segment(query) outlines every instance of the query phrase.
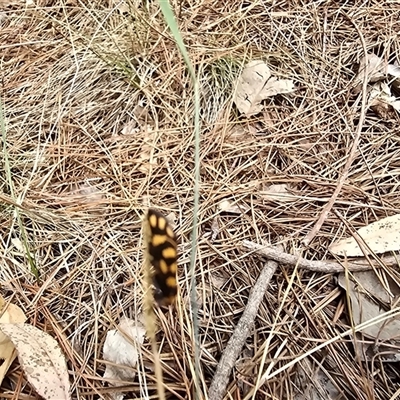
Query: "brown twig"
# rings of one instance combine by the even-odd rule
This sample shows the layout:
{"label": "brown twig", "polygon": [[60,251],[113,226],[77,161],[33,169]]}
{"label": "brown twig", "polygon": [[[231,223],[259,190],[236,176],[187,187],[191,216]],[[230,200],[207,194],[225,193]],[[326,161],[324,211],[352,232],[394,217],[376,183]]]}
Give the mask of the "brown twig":
{"label": "brown twig", "polygon": [[315,272],[332,273],[338,273],[343,272],[345,268],[352,272],[360,271],[364,271],[372,269],[372,266],[377,267],[381,267],[382,263],[386,265],[398,265],[398,259],[395,257],[386,257],[378,263],[377,261],[367,260],[363,258],[351,261],[346,261],[346,265],[344,266],[339,262],[333,260],[321,261],[311,261],[297,256],[282,252],[278,247],[262,245],[246,240],[243,241],[243,246],[279,263],[295,266],[296,264],[300,268]]}
{"label": "brown twig", "polygon": [[[324,208],[317,222],[311,230],[302,241],[305,246],[309,245],[321,228],[334,204],[349,174],[350,168],[355,158],[357,148],[359,144],[362,128],[364,124],[367,107],[367,88],[368,80],[367,67],[364,71],[362,91],[362,101],[359,121],[351,150],[346,162],[343,172],[339,178],[339,180],[335,190],[331,198]],[[359,35],[363,47],[364,55],[366,59],[366,65],[368,65],[367,52],[366,44],[363,36],[360,30],[353,20],[350,17],[346,16],[354,25]]]}
{"label": "brown twig", "polygon": [[277,268],[278,264],[274,261],[269,260],[265,265],[257,281],[250,294],[248,302],[242,316],[239,321],[232,335],[220,360],[210,387],[208,395],[210,400],[219,400],[223,398],[231,371],[235,363],[250,332],[251,327],[257,315],[259,307],[269,283]]}

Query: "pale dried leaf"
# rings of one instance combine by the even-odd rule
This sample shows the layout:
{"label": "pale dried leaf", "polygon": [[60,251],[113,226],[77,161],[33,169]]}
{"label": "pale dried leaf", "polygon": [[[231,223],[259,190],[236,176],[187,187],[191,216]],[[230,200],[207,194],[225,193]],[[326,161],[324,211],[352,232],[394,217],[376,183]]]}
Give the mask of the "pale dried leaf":
{"label": "pale dried leaf", "polygon": [[[2,314],[0,318],[0,323],[21,323],[25,322],[27,318],[21,308],[16,305],[12,304],[9,304],[5,310],[1,310]],[[3,305],[2,309],[5,306]]]}
{"label": "pale dried leaf", "polygon": [[260,192],[260,194],[264,199],[272,201],[281,202],[291,202],[296,201],[296,196],[292,195],[288,190],[288,185],[286,184],[275,184],[273,185],[267,186],[264,190]]}
{"label": "pale dried leaf", "polygon": [[[357,234],[362,238],[369,247],[369,249],[365,248],[364,250],[367,255],[372,253],[378,254],[390,251],[395,251],[400,249],[400,214],[396,214],[396,215],[379,220],[357,230]],[[364,254],[357,242],[353,237],[343,239],[331,245],[329,249],[333,254],[351,257],[363,256]]]}
{"label": "pale dried leaf", "polygon": [[397,100],[389,104],[394,108],[392,109],[396,110],[398,112],[400,112],[400,100]]}
{"label": "pale dried leaf", "polygon": [[11,238],[11,242],[15,248],[16,248],[18,252],[24,254],[25,250],[25,248],[21,240],[20,239],[15,237],[16,238]]}
{"label": "pale dried leaf", "polygon": [[[379,361],[384,362],[400,362],[400,352],[396,352],[393,348],[392,344],[387,345],[386,347],[385,343],[378,342],[376,345],[372,345],[365,342],[365,338],[357,333],[357,339],[355,342],[355,350],[359,356],[361,360],[370,362],[371,360],[376,361],[378,354]],[[399,342],[395,340],[395,342],[398,347]]]}
{"label": "pale dried leaf", "polygon": [[128,122],[123,128],[121,132],[122,135],[132,135],[138,133],[139,131],[138,125],[136,121],[135,120],[131,120],[133,121]]}
{"label": "pale dried leaf", "polygon": [[219,289],[220,288],[227,282],[227,279],[220,275],[215,273],[210,273],[210,282],[212,285],[214,287]]}
{"label": "pale dried leaf", "polygon": [[364,78],[365,71],[366,69],[368,82],[376,82],[382,79],[386,76],[387,72],[387,64],[378,56],[372,53],[367,55],[367,57],[363,57],[360,63],[358,73],[355,79],[358,83],[362,83]]}
{"label": "pale dried leaf", "polygon": [[[338,284],[348,292],[351,302],[351,313],[355,326],[367,322],[376,317],[382,314],[385,310],[371,299],[365,292],[369,292],[372,297],[377,293],[379,297],[383,297],[389,299],[385,290],[375,275],[374,271],[368,271],[364,272],[359,272],[352,274],[357,282],[348,281],[344,273],[339,275]],[[372,324],[363,329],[362,333],[369,336],[379,344],[380,350],[388,354],[379,356],[385,361],[393,361],[398,359],[400,355],[400,350],[396,352],[395,348],[399,348],[400,342],[400,317],[397,316],[381,322]],[[359,347],[360,355],[365,359],[370,359],[377,350],[375,345],[364,344]],[[370,286],[371,290],[366,289]]]}
{"label": "pale dried leaf", "polygon": [[390,88],[387,83],[381,82],[377,82],[379,83],[374,84],[370,92],[371,106],[379,105],[383,106],[387,105],[391,107],[396,111],[400,112],[400,101],[396,97],[392,96]]}
{"label": "pale dried leaf", "polygon": [[177,221],[177,217],[176,213],[172,212],[171,212],[166,215],[166,218],[170,225],[172,229],[174,229],[176,225]]}
{"label": "pale dried leaf", "polygon": [[372,295],[381,303],[385,303],[389,306],[393,298],[400,296],[400,289],[399,287],[390,276],[385,277],[385,285],[384,287],[381,280],[380,280],[375,272],[371,270],[372,271],[365,271],[361,272],[353,273],[354,280],[363,290]]}
{"label": "pale dried leaf", "polygon": [[[7,335],[0,331],[0,360],[2,360],[0,367],[0,386],[10,366],[16,357],[17,355],[15,348],[13,344]],[[2,313],[0,320],[0,324],[9,323],[22,323],[26,321],[26,317],[23,311],[17,306],[13,304],[9,304],[7,308],[4,310],[6,303],[4,299],[0,295],[0,314]]]}
{"label": "pale dried leaf", "polygon": [[239,78],[234,99],[234,101],[240,112],[249,115],[260,112],[262,109],[260,102],[262,99],[258,100],[258,96],[271,75],[269,67],[263,61],[255,60],[248,63],[242,72],[241,76]]}
{"label": "pale dried leaf", "polygon": [[0,324],[1,331],[7,335],[17,349],[19,362],[28,379],[29,383],[33,386],[39,395],[46,399],[50,400],[59,399],[59,400],[70,399],[70,385],[66,361],[55,339],[48,334],[31,325],[22,323],[12,324]]}
{"label": "pale dried leaf", "polygon": [[391,91],[388,84],[384,82],[376,82],[372,87],[370,91],[370,100],[371,108],[377,116],[383,120],[388,120],[396,118],[396,111],[400,113],[400,100],[397,100],[396,97],[392,96]]}
{"label": "pale dried leaf", "polygon": [[294,90],[294,82],[291,80],[283,79],[279,79],[275,77],[271,77],[265,85],[260,93],[259,98],[262,100],[274,96],[278,94],[292,93]]}
{"label": "pale dried leaf", "polygon": [[392,64],[388,64],[388,66],[387,70],[388,74],[396,78],[400,78],[400,66]]}
{"label": "pale dried leaf", "polygon": [[261,112],[263,108],[261,101],[269,97],[282,93],[289,93],[294,91],[294,85],[292,80],[279,80],[275,77],[271,77],[271,73],[269,68],[264,61],[258,60],[254,60],[247,64],[239,78],[234,96],[234,101],[240,113],[250,116]]}
{"label": "pale dried leaf", "polygon": [[391,96],[391,92],[389,87],[387,83],[383,82],[378,82],[371,86],[370,93],[370,99],[373,99],[381,97],[389,97]]}
{"label": "pale dried leaf", "polygon": [[[122,381],[131,381],[135,376],[135,370],[133,369],[136,365],[138,360],[141,345],[143,344],[146,331],[142,324],[133,320],[127,318],[123,318],[118,326],[119,330],[112,330],[108,332],[103,348],[103,359],[113,364],[107,363],[103,377],[108,380],[113,380]],[[116,400],[120,400],[124,398],[123,393],[112,393],[112,397]],[[117,382],[112,382],[112,386],[118,386]]]}
{"label": "pale dried leaf", "polygon": [[236,214],[241,214],[246,211],[246,208],[242,207],[240,207],[237,205],[228,200],[224,200],[219,203],[219,210],[223,212],[226,212]]}
{"label": "pale dried leaf", "polygon": [[[352,313],[354,324],[357,325],[368,321],[382,314],[385,310],[369,298],[365,292],[370,292],[363,285],[367,280],[371,280],[381,287],[380,291],[383,290],[382,285],[371,276],[376,274],[372,271],[367,271],[367,273],[353,273],[356,283],[352,281],[347,281],[344,273],[339,274],[338,282],[342,288],[348,291],[351,301]],[[362,332],[375,339],[384,340],[400,339],[400,317],[395,317],[385,321],[366,327]],[[373,291],[378,290],[375,287]],[[373,292],[369,294],[374,296]]]}
{"label": "pale dried leaf", "polygon": [[210,237],[211,242],[214,242],[218,236],[220,231],[219,222],[217,215],[215,218],[214,216],[211,226],[211,239]]}

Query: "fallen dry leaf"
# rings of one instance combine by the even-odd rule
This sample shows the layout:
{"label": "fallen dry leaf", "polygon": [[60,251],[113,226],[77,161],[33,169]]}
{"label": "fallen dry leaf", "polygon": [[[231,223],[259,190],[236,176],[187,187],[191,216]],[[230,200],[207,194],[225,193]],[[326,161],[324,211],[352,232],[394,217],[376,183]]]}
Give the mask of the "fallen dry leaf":
{"label": "fallen dry leaf", "polygon": [[396,110],[394,111],[400,112],[400,100],[393,96],[392,95],[389,85],[384,82],[378,82],[373,85],[370,92],[371,108],[377,107],[382,108],[387,110],[387,113],[389,113],[389,109]]}
{"label": "fallen dry leaf", "polygon": [[245,207],[240,207],[237,205],[228,200],[224,200],[219,203],[219,210],[223,212],[226,212],[236,214],[242,214],[242,213],[247,211],[247,208]]}
{"label": "fallen dry leaf", "polygon": [[274,201],[279,202],[291,202],[296,201],[296,196],[295,196],[288,191],[288,185],[286,184],[275,184],[273,185],[267,186],[264,190],[260,191],[260,195],[266,200]]}
{"label": "fallen dry leaf", "polygon": [[0,330],[7,335],[14,345],[17,351],[20,364],[27,377],[28,381],[35,389],[38,394],[47,400],[70,400],[70,387],[68,371],[65,359],[56,340],[46,333],[31,325],[23,323],[6,323],[0,325]]}
{"label": "fallen dry leaf", "polygon": [[378,254],[384,253],[390,251],[395,251],[400,249],[400,214],[396,214],[396,215],[379,220],[357,230],[357,233],[369,247],[369,249],[365,246],[364,252],[362,251],[357,242],[353,237],[343,239],[331,245],[329,249],[333,254],[350,257],[364,256],[364,253],[369,254],[373,253]]}
{"label": "fallen dry leaf", "polygon": [[[353,318],[354,325],[365,323],[374,318],[382,314],[385,310],[370,298],[370,296],[389,304],[391,297],[385,289],[373,270],[362,272],[352,273],[356,283],[347,280],[345,273],[339,274],[338,283],[348,292],[351,302],[351,314]],[[381,360],[386,361],[400,361],[400,351],[395,350],[400,346],[400,315],[371,325],[362,330],[363,335],[367,335],[376,342],[372,345],[360,339],[357,343],[360,356],[365,360],[370,360],[379,351]],[[398,286],[393,283],[389,289],[393,292],[392,297],[400,295]]]}
{"label": "fallen dry leaf", "polygon": [[367,55],[367,58],[363,57],[360,63],[358,72],[355,81],[357,85],[355,91],[358,92],[362,89],[362,83],[364,78],[365,70],[366,70],[368,82],[373,83],[377,82],[383,79],[389,75],[397,78],[400,77],[400,68],[394,64],[390,64],[386,62],[380,57],[372,53]]}
{"label": "fallen dry leaf", "polygon": [[[131,381],[135,376],[135,370],[133,369],[136,365],[138,360],[141,345],[143,344],[146,331],[142,324],[127,318],[123,318],[118,326],[119,330],[112,330],[108,332],[103,349],[103,354],[104,360],[108,361],[113,364],[106,364],[105,371],[103,377],[108,380]],[[116,400],[122,400],[125,394],[119,392],[110,394]],[[114,381],[112,386],[119,386]]]}
{"label": "fallen dry leaf", "polygon": [[294,91],[294,84],[292,80],[279,80],[275,77],[272,77],[270,70],[266,63],[260,60],[254,60],[247,64],[238,80],[237,87],[234,96],[234,101],[240,113],[244,114],[248,116],[256,114],[262,111],[263,107],[261,101],[277,94],[290,93]]}
{"label": "fallen dry leaf", "polygon": [[395,64],[388,64],[387,69],[388,74],[396,78],[400,78],[400,66]]}
{"label": "fallen dry leaf", "polygon": [[220,275],[215,273],[210,273],[210,282],[214,288],[220,289],[227,281],[227,279]]}
{"label": "fallen dry leaf", "polygon": [[[0,331],[0,360],[2,361],[0,364],[0,386],[10,366],[16,357],[17,355],[15,347],[7,335]],[[17,306],[13,304],[9,304],[7,309],[5,300],[0,296],[0,324],[9,323],[22,323],[26,321],[26,317],[23,311]]]}
{"label": "fallen dry leaf", "polygon": [[387,70],[387,64],[378,56],[372,53],[361,59],[358,73],[356,77],[358,81],[362,82],[366,70],[368,78],[368,82],[376,82],[382,79],[386,76]]}
{"label": "fallen dry leaf", "polygon": [[220,232],[220,230],[219,221],[217,216],[216,215],[213,219],[211,226],[211,236],[210,241],[213,242],[215,241],[218,236]]}

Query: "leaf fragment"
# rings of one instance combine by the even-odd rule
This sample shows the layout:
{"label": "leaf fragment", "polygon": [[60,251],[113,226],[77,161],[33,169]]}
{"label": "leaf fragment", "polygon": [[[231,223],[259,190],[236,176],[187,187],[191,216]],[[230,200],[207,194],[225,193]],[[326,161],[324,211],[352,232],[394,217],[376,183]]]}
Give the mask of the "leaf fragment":
{"label": "leaf fragment", "polygon": [[[104,360],[111,362],[106,364],[106,368],[103,377],[108,380],[125,382],[131,380],[136,376],[133,369],[136,365],[139,357],[140,347],[143,343],[146,332],[145,328],[139,323],[128,318],[123,318],[118,326],[119,330],[110,330],[107,334],[103,349]],[[123,393],[117,392],[110,395],[116,400],[121,400],[125,397]],[[113,386],[118,386],[117,384],[113,382]]]}
{"label": "leaf fragment", "polygon": [[365,247],[363,252],[358,243],[353,237],[342,239],[336,242],[329,247],[329,249],[333,254],[350,257],[356,257],[363,256],[365,251],[366,254],[379,254],[391,251],[395,251],[400,249],[400,213],[392,216],[381,219],[357,230],[357,233],[362,240],[368,245],[362,247]]}
{"label": "leaf fragment", "polygon": [[266,200],[278,202],[292,202],[297,200],[296,196],[295,196],[290,192],[287,184],[274,184],[264,188],[264,190],[260,192],[260,195]]}
{"label": "leaf fragment", "polygon": [[[17,355],[15,348],[13,344],[6,334],[0,331],[0,360],[3,360],[0,364],[0,386],[10,366],[16,357]],[[26,317],[22,309],[17,306],[13,304],[9,304],[5,310],[6,303],[3,297],[0,296],[0,314],[2,313],[0,320],[0,324],[9,323],[22,323],[26,321]]]}
{"label": "leaf fragment", "polygon": [[271,76],[271,73],[269,68],[265,62],[260,60],[253,60],[247,64],[239,78],[234,96],[234,101],[240,113],[244,114],[247,116],[255,115],[262,111],[263,107],[261,101],[277,94],[290,93],[294,91],[294,84],[292,80],[280,79]]}
{"label": "leaf fragment", "polygon": [[235,214],[242,214],[248,210],[249,209],[245,206],[239,206],[235,203],[229,200],[222,200],[219,204],[218,206],[220,211]]}
{"label": "leaf fragment", "polygon": [[[351,315],[353,319],[353,324],[357,325],[365,323],[383,314],[385,310],[378,304],[382,302],[390,306],[391,299],[399,296],[399,289],[396,283],[389,278],[389,287],[385,289],[374,271],[364,271],[351,274],[356,282],[348,280],[348,277],[343,273],[339,275],[338,281],[339,285],[347,291],[350,299]],[[378,352],[380,361],[392,362],[400,360],[400,350],[399,352],[400,338],[399,334],[400,328],[400,318],[399,315],[368,325],[362,330],[363,335],[367,335],[374,340],[372,344],[357,333],[356,348],[362,360],[370,360],[375,358]],[[378,303],[372,300],[377,299]]]}
{"label": "leaf fragment", "polygon": [[33,326],[25,323],[5,323],[0,325],[0,330],[7,335],[14,345],[17,351],[20,364],[27,377],[28,381],[35,389],[40,396],[47,400],[70,400],[70,385],[67,366],[65,358],[56,340],[48,334]]}

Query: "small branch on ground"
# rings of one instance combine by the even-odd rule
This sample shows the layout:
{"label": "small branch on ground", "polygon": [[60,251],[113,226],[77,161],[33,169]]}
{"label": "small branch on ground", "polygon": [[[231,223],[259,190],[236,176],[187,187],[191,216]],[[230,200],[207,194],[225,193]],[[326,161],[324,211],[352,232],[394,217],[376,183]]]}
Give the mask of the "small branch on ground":
{"label": "small branch on ground", "polygon": [[210,400],[221,400],[224,396],[231,372],[247,338],[249,336],[251,328],[257,315],[260,304],[269,285],[269,283],[277,268],[278,264],[274,261],[269,260],[265,265],[259,277],[250,294],[248,302],[242,316],[239,321],[228,343],[220,360],[209,390],[208,396]]}
{"label": "small branch on ground", "polygon": [[243,241],[243,246],[260,254],[279,263],[293,266],[298,265],[298,267],[304,269],[316,272],[331,273],[338,273],[342,272],[346,269],[352,272],[356,272],[369,270],[373,267],[380,268],[382,264],[389,265],[398,265],[398,258],[390,256],[384,258],[378,262],[361,258],[350,261],[347,260],[344,266],[339,262],[333,260],[321,261],[310,261],[301,257],[283,252],[277,247],[266,245],[262,245],[246,240]]}

